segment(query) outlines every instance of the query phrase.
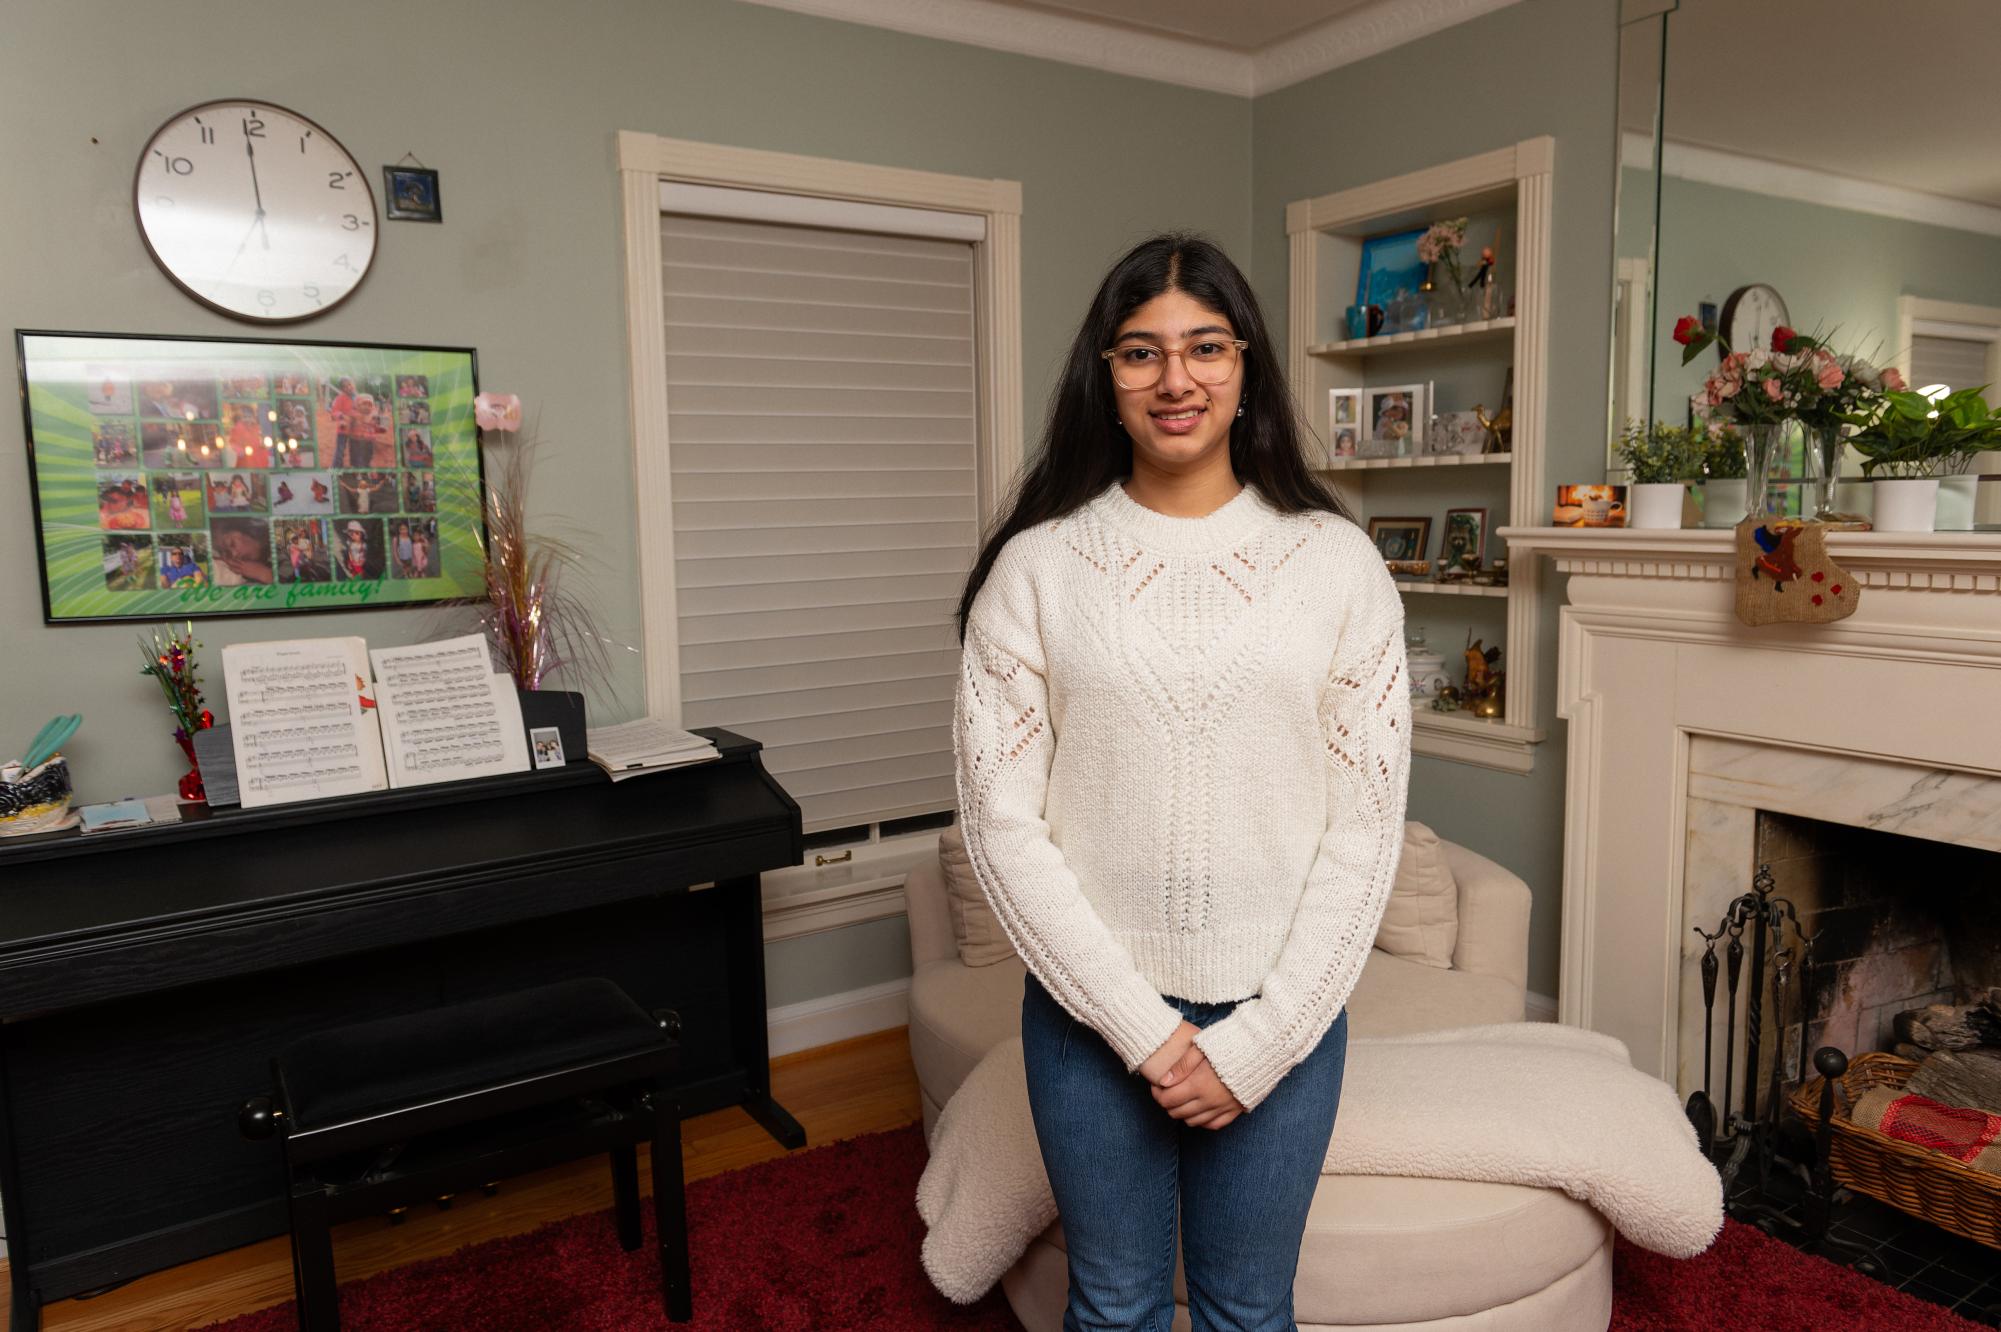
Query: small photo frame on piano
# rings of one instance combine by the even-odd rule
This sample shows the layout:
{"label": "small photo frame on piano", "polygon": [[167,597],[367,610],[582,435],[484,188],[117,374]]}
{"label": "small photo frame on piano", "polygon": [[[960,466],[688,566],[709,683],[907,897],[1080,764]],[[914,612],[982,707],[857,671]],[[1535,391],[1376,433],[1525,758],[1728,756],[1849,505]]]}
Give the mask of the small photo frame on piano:
{"label": "small photo frame on piano", "polygon": [[531,728],[529,732],[531,753],[535,769],[565,766],[566,761],[559,727],[547,726]]}

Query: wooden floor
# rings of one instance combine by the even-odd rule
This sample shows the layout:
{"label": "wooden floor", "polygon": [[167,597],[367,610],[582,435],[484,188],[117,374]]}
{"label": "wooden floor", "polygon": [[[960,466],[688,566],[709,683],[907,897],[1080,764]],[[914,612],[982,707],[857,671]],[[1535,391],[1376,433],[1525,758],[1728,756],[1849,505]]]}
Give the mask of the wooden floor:
{"label": "wooden floor", "polygon": [[[601,1157],[503,1182],[498,1196],[461,1195],[450,1210],[413,1209],[405,1224],[393,1228],[382,1218],[362,1218],[335,1229],[335,1254],[340,1279],[346,1281],[611,1204],[609,1174]],[[44,1309],[42,1326],[50,1332],[146,1332],[193,1327],[287,1301],[292,1293],[288,1241],[279,1237],[135,1280],[90,1298],[61,1301]],[[919,1091],[909,1056],[906,1029],[901,1027],[773,1060],[773,1096],[804,1125],[810,1147],[910,1123],[921,1118]],[[686,1121],[683,1137],[685,1170],[690,1181],[785,1154],[766,1132],[739,1109],[731,1108]],[[642,1146],[641,1185],[649,1179]]]}

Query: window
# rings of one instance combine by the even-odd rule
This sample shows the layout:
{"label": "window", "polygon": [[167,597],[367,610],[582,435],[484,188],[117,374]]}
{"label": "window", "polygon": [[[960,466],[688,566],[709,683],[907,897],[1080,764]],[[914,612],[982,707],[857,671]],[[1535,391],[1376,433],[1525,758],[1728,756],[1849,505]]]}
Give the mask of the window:
{"label": "window", "polygon": [[979,538],[976,492],[978,428],[973,246],[968,241],[669,212],[660,221],[682,725],[728,727],[761,740],[767,767],[800,803],[807,833],[949,810],[955,803],[950,712],[959,656],[953,613]]}
{"label": "window", "polygon": [[1910,355],[1911,373],[1909,381],[1913,388],[1923,388],[1940,383],[1951,390],[1980,386],[1989,382],[1989,359],[1993,346],[1993,340],[1933,335],[1920,332],[1913,336]]}
{"label": "window", "polygon": [[902,914],[902,873],[928,854],[953,802],[947,680],[959,653],[950,615],[977,537],[1021,463],[1020,183],[701,143],[627,131],[618,135],[643,657],[648,711],[683,725],[725,724],[766,742],[765,762],[802,803],[807,863],[764,875],[766,940]]}

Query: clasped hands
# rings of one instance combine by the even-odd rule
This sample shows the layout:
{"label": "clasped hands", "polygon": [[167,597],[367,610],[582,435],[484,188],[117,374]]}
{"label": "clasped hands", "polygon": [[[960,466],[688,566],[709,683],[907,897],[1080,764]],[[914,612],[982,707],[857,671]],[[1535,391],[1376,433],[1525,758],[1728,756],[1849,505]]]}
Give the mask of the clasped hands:
{"label": "clasped hands", "polygon": [[1184,1019],[1167,1041],[1136,1070],[1147,1081],[1154,1100],[1173,1117],[1191,1127],[1221,1129],[1243,1113],[1244,1107],[1220,1080],[1194,1039],[1200,1028]]}

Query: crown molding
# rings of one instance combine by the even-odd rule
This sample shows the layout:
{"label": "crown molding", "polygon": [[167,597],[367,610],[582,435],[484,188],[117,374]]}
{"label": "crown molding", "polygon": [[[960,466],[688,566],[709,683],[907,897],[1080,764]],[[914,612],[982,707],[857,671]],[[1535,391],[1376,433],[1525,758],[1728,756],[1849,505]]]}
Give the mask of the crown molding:
{"label": "crown molding", "polygon": [[748,3],[1051,60],[1248,99],[1367,58],[1513,4],[1521,0],[1378,0],[1251,53],[1222,49],[1195,39],[1129,29],[1112,23],[989,0],[739,0]]}
{"label": "crown molding", "polygon": [[1262,95],[1346,65],[1352,64],[1520,2],[1516,0],[1379,0],[1270,45],[1253,54],[1253,95]]}
{"label": "crown molding", "polygon": [[1252,57],[1246,53],[1216,49],[1194,40],[1120,28],[1115,25],[988,0],[740,0],[747,3],[1077,65],[1246,98],[1254,95]]}
{"label": "crown molding", "polygon": [[[2001,208],[1669,139],[1662,145],[1662,175],[1780,198],[1992,236],[2001,236]],[[1645,133],[1626,131],[1621,136],[1621,166],[1644,170],[1652,170],[1652,139]]]}

